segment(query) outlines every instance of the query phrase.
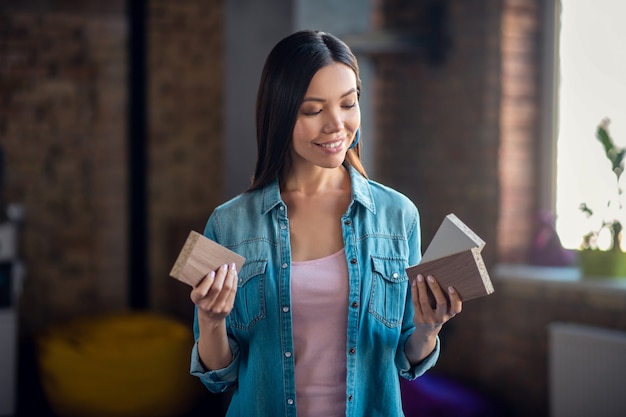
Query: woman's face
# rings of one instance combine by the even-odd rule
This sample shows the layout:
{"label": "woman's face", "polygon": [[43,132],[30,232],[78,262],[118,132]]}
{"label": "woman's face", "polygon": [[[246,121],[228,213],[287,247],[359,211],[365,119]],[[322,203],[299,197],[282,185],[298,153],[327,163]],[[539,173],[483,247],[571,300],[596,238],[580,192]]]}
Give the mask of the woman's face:
{"label": "woman's face", "polygon": [[293,133],[293,160],[295,164],[307,163],[326,168],[334,168],[339,166],[343,163],[347,149],[353,142],[356,132],[360,125],[360,110],[358,101],[356,75],[350,67],[339,63],[334,63],[320,69],[314,76],[311,81],[299,110]]}

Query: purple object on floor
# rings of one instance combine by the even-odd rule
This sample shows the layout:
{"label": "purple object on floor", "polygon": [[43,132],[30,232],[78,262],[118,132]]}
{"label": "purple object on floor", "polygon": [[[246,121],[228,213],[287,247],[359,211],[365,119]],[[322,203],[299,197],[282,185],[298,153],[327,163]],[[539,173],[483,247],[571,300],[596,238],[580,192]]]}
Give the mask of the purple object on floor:
{"label": "purple object on floor", "polygon": [[465,386],[448,378],[431,374],[425,374],[413,381],[408,381],[400,377],[400,383],[404,413],[406,417],[493,417],[506,415],[496,401],[480,391]]}

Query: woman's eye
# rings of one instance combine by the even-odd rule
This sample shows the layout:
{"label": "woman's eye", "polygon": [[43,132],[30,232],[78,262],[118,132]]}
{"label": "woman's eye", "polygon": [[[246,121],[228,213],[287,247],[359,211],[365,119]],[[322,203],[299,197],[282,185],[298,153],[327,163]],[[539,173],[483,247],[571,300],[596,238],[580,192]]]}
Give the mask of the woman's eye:
{"label": "woman's eye", "polygon": [[356,102],[352,102],[352,103],[344,105],[341,107],[348,109],[354,108],[356,106]]}
{"label": "woman's eye", "polygon": [[313,116],[321,113],[323,111],[320,109],[305,109],[307,110],[303,110],[303,114],[307,116]]}

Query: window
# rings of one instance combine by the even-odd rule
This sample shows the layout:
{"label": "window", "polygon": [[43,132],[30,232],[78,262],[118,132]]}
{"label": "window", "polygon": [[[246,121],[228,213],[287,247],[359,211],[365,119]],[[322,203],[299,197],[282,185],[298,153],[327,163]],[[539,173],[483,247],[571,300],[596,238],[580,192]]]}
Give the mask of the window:
{"label": "window", "polygon": [[[593,229],[598,229],[602,218],[609,215],[607,203],[616,193],[615,175],[611,173],[609,161],[605,157],[603,148],[595,136],[597,126],[605,118],[610,119],[609,132],[618,146],[626,146],[626,49],[623,44],[626,34],[626,27],[623,23],[626,15],[626,2],[619,0],[561,0],[560,21],[557,25],[557,55],[558,81],[556,91],[556,127],[557,137],[556,194],[555,198],[557,231],[564,247],[572,249],[579,247],[583,235]],[[595,211],[592,219],[587,219],[578,207],[584,202]],[[603,244],[608,245],[608,239]]]}

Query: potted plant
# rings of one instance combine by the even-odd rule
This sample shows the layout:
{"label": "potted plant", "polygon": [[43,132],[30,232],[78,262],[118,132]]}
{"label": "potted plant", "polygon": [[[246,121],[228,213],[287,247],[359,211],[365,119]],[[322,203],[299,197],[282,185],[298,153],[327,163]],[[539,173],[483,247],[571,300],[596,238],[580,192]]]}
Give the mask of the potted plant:
{"label": "potted plant", "polygon": [[[579,254],[580,264],[584,277],[590,278],[597,277],[626,277],[626,253],[622,251],[622,233],[623,227],[619,216],[623,211],[621,199],[623,191],[620,185],[620,180],[624,169],[626,149],[617,147],[609,133],[609,119],[604,119],[599,125],[596,132],[596,137],[603,146],[605,154],[611,165],[611,169],[615,176],[616,192],[614,196],[608,200],[607,207],[610,213],[609,217],[603,219],[599,228],[584,235]],[[611,245],[607,250],[601,250],[598,246],[598,240],[603,233],[609,233]],[[581,203],[580,210],[588,217],[594,216],[594,211],[585,203]]]}

